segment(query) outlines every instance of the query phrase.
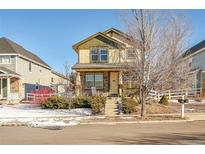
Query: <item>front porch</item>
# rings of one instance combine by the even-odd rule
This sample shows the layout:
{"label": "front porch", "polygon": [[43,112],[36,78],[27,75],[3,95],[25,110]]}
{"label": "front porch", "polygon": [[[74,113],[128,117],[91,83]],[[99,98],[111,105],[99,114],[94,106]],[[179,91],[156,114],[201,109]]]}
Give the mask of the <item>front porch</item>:
{"label": "front porch", "polygon": [[3,102],[13,101],[21,99],[23,91],[22,90],[22,82],[20,75],[17,74],[6,68],[2,68],[1,66],[0,71],[0,101]]}
{"label": "front porch", "polygon": [[82,71],[78,71],[77,73],[76,80],[76,94],[77,96],[85,94],[99,93],[104,95],[107,96],[122,96],[122,86],[123,82],[122,79],[122,75],[120,71],[112,70],[102,70],[98,71],[94,70],[86,70]]}

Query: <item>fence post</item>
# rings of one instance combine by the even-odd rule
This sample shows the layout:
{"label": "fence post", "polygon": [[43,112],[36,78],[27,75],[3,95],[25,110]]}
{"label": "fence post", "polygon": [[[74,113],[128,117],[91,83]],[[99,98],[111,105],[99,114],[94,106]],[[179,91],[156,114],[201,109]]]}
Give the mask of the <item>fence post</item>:
{"label": "fence post", "polygon": [[[184,112],[185,110],[184,103],[181,103],[181,118],[184,118]],[[184,100],[184,94],[182,97],[182,100]]]}
{"label": "fence post", "polygon": [[171,91],[169,89],[169,101],[171,98]]}
{"label": "fence post", "polygon": [[155,99],[158,99],[158,96],[156,95],[158,95],[156,91],[154,91],[154,95]]}
{"label": "fence post", "polygon": [[157,93],[157,98],[158,102],[160,99],[160,95],[161,94]]}
{"label": "fence post", "polygon": [[186,99],[188,95],[188,90],[186,88],[185,93]]}

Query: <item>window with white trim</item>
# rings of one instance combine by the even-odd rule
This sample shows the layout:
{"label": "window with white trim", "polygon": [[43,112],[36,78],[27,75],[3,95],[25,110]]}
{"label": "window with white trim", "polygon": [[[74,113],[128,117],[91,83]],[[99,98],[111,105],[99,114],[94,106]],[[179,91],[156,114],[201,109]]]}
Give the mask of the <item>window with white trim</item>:
{"label": "window with white trim", "polygon": [[85,88],[88,89],[92,89],[90,88],[94,87],[94,73],[86,73],[85,78]]}
{"label": "window with white trim", "polygon": [[3,64],[10,64],[11,62],[11,56],[1,56],[0,59],[0,63]]}
{"label": "window with white trim", "polygon": [[85,88],[87,89],[91,89],[92,87],[96,87],[96,89],[103,89],[103,73],[86,73],[85,76]]}
{"label": "window with white trim", "polygon": [[97,63],[99,60],[99,56],[98,51],[95,47],[95,49],[92,49],[91,54],[91,58],[93,63]]}
{"label": "window with white trim", "polygon": [[108,49],[104,48],[93,48],[91,51],[91,62],[94,63],[104,63],[108,62]]}
{"label": "window with white trim", "polygon": [[95,85],[96,89],[103,89],[103,73],[99,73],[95,74]]}
{"label": "window with white trim", "polygon": [[107,62],[108,60],[108,50],[106,49],[100,49],[100,61],[103,62]]}

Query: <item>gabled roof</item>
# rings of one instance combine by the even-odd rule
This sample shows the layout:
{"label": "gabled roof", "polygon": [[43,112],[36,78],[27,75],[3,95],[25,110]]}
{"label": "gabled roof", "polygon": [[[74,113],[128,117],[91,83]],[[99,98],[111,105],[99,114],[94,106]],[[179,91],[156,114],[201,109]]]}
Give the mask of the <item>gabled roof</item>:
{"label": "gabled roof", "polygon": [[119,41],[116,40],[104,34],[104,33],[99,32],[95,34],[90,36],[87,38],[73,45],[73,49],[76,51],[78,51],[78,47],[83,44],[92,39],[97,37],[98,36],[102,36],[104,38],[109,40],[122,46],[124,46],[124,44]]}
{"label": "gabled roof", "polygon": [[69,80],[69,78],[64,75],[63,74],[52,70],[51,72],[56,75],[67,80]]}
{"label": "gabled roof", "polygon": [[119,30],[112,27],[112,28],[109,29],[103,32],[105,34],[107,34],[111,32],[114,32],[120,35],[129,37],[127,34]]}
{"label": "gabled roof", "polygon": [[140,41],[138,40],[137,42],[136,40],[132,38],[133,37],[119,30],[114,28],[111,28],[107,30],[103,32],[103,33],[107,35],[107,34],[111,33],[112,35],[113,32],[120,36],[121,37],[117,37],[120,41],[124,42],[130,45],[136,45],[137,43],[138,47],[140,45]]}
{"label": "gabled roof", "polygon": [[21,46],[14,42],[8,39],[8,38],[3,37],[1,38],[0,39],[0,54],[16,54],[25,58],[27,58],[45,67],[50,68],[50,66],[46,63],[39,57],[36,55],[25,49]]}
{"label": "gabled roof", "polygon": [[[189,49],[183,54],[183,58],[184,57],[190,56],[197,53],[205,50],[205,40],[204,40],[200,42]],[[203,49],[204,47],[204,50]]]}

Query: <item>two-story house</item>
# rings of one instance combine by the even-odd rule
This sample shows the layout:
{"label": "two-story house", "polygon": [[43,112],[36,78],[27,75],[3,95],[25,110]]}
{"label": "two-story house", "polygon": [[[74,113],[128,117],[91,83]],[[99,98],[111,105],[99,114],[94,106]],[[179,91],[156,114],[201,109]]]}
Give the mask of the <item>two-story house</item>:
{"label": "two-story house", "polygon": [[73,49],[74,49],[78,56],[78,61],[72,68],[77,72],[76,83],[76,95],[88,93],[92,92],[92,87],[95,87],[96,91],[104,93],[108,95],[121,95],[122,91],[122,86],[123,82],[121,70],[123,62],[128,62],[133,60],[133,52],[131,43],[123,32],[113,28],[112,28],[103,32],[99,32],[73,45]]}
{"label": "two-story house", "polygon": [[205,96],[205,40],[204,40],[200,42],[186,51],[183,55],[185,60],[186,60],[191,68],[191,70],[189,79],[191,84],[190,84],[192,88],[202,89],[201,90],[202,97],[203,96]]}
{"label": "two-story house", "polygon": [[[0,99],[15,100],[19,100],[24,98],[26,94],[36,89],[38,89],[44,87],[50,87],[54,78],[61,78],[62,76],[52,71],[51,67],[40,58],[36,55],[30,52],[21,46],[10,40],[4,37],[0,38]],[[66,79],[64,76],[62,80]]]}

